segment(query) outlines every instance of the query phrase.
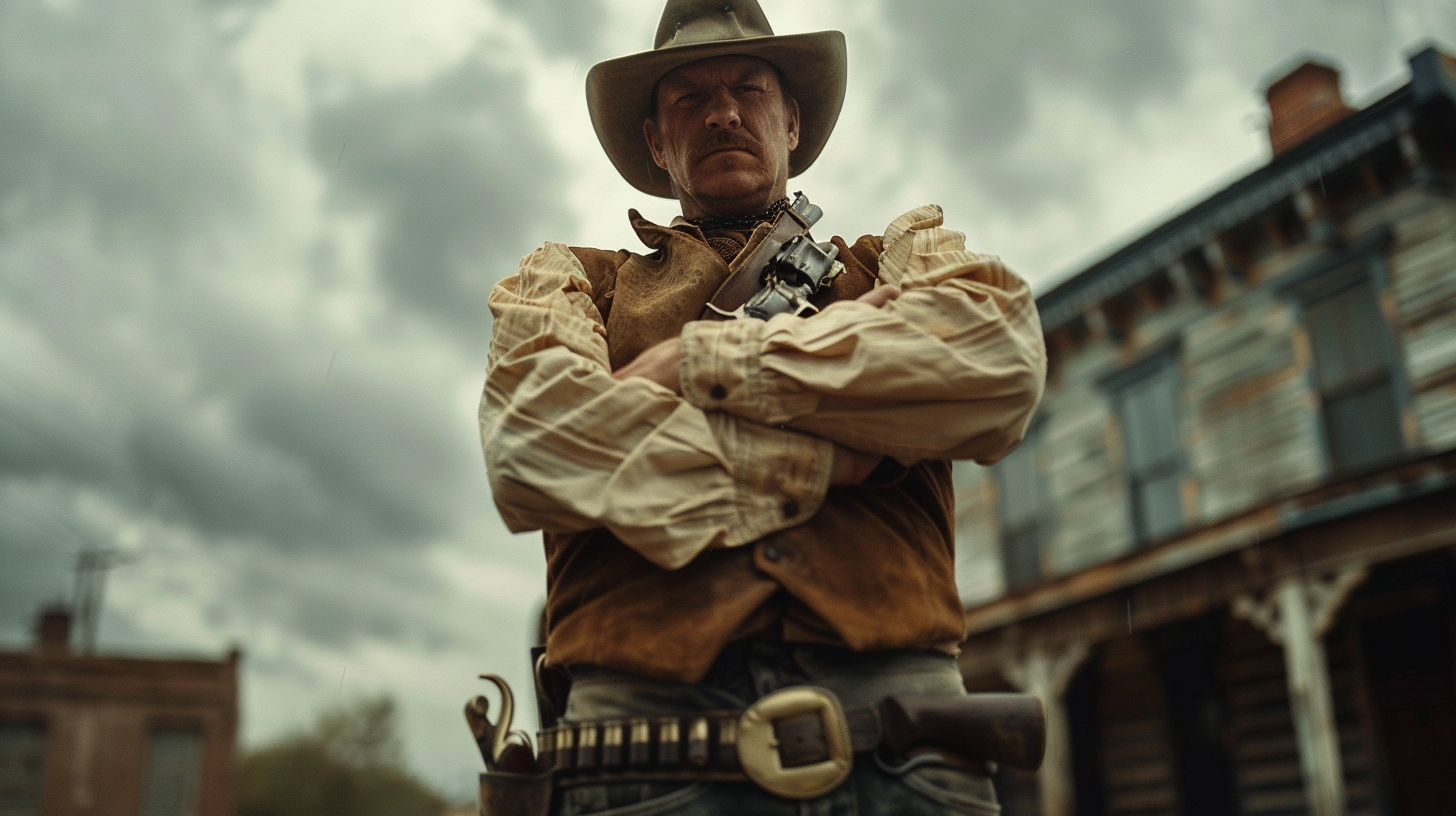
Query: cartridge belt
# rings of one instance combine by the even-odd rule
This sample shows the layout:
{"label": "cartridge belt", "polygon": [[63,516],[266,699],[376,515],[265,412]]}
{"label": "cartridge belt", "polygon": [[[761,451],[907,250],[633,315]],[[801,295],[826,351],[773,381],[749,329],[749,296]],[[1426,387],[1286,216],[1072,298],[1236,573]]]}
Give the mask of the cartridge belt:
{"label": "cartridge belt", "polygon": [[[878,706],[843,708],[833,693],[817,687],[795,686],[767,695],[745,710],[704,712],[689,715],[572,722],[538,732],[539,768],[550,771],[559,786],[606,781],[749,780],[771,793],[794,799],[812,798],[833,790],[851,773],[854,754],[870,751],[888,741]],[[985,766],[969,761],[970,767],[985,772]]]}
{"label": "cartridge belt", "polygon": [[569,784],[573,781],[601,781],[598,777],[611,776],[633,781],[687,778],[720,778],[726,781],[744,780],[737,745],[739,712],[709,712],[697,715],[575,722],[544,730],[538,733],[538,765],[558,778],[558,784]]}

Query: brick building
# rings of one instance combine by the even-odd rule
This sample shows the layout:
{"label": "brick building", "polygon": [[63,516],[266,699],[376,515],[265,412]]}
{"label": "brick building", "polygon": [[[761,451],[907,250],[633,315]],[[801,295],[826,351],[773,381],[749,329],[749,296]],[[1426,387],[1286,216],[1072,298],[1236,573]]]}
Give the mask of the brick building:
{"label": "brick building", "polygon": [[1038,297],[1051,362],[1047,395],[1022,447],[991,469],[957,465],[959,575],[970,632],[961,663],[971,688],[1020,687],[1049,701],[1049,756],[1037,776],[1002,778],[1008,816],[1186,814],[1190,816],[1431,816],[1456,814],[1456,635],[1456,111],[1456,59],[1430,48],[1410,58],[1410,81],[1359,111],[1345,104],[1334,68],[1307,62],[1269,86],[1271,161]]}
{"label": "brick building", "polygon": [[156,659],[78,654],[70,650],[70,612],[56,607],[41,614],[35,648],[28,652],[0,653],[0,816],[225,816],[233,812],[233,762],[237,717],[237,681],[239,654],[235,651],[220,661]]}

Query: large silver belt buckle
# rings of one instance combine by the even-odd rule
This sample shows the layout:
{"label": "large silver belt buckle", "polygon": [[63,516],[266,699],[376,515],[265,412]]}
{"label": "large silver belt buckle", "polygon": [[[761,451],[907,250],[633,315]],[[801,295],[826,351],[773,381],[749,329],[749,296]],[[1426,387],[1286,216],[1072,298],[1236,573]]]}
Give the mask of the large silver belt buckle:
{"label": "large silver belt buckle", "polygon": [[[783,689],[765,696],[749,707],[738,721],[737,750],[740,764],[749,779],[768,792],[788,799],[809,799],[831,792],[849,776],[853,762],[853,747],[848,722],[837,697],[830,691],[816,687],[801,686]],[[829,753],[828,759],[795,767],[783,767],[774,722],[818,713]]]}

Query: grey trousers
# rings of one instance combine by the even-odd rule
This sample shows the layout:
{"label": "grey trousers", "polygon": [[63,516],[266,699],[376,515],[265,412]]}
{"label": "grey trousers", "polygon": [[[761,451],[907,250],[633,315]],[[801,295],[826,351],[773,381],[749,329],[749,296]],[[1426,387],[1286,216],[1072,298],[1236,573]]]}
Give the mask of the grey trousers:
{"label": "grey trousers", "polygon": [[[816,685],[833,691],[847,707],[871,704],[891,694],[910,696],[957,696],[965,693],[954,658],[938,652],[914,650],[860,653],[834,648],[753,641],[730,645],[699,685],[658,681],[597,667],[578,667],[572,671],[573,683],[565,718],[569,721],[622,718],[744,708],[762,696],[790,685]],[[577,784],[557,790],[554,808],[557,816],[722,816],[748,814],[783,816],[937,816],[941,814],[997,815],[1000,811],[990,777],[948,765],[931,755],[906,758],[861,753],[849,778],[836,791],[802,803],[774,796],[747,782]]]}

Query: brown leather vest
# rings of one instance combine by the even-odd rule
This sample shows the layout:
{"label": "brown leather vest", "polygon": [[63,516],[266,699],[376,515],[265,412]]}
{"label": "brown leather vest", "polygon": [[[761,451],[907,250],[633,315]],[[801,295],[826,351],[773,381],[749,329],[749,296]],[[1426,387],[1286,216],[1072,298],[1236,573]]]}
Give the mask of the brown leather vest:
{"label": "brown leather vest", "polygon": [[[595,664],[667,680],[699,681],[722,648],[735,639],[752,636],[841,645],[858,650],[927,647],[960,641],[964,635],[964,617],[954,580],[954,496],[949,462],[920,462],[887,487],[832,487],[817,514],[810,520],[744,547],[706,551],[680,570],[668,571],[653,565],[602,528],[574,535],[546,534],[548,662],[553,665]],[[681,333],[730,273],[730,268],[692,226],[660,227],[631,212],[632,223],[643,243],[656,250],[652,255],[573,248],[592,284],[594,301],[605,320],[611,364],[617,369],[655,343]],[[868,235],[851,246],[836,237],[846,269],[819,304],[856,297],[872,288],[878,269],[879,239]],[[767,230],[762,224],[738,258],[745,258]]]}

